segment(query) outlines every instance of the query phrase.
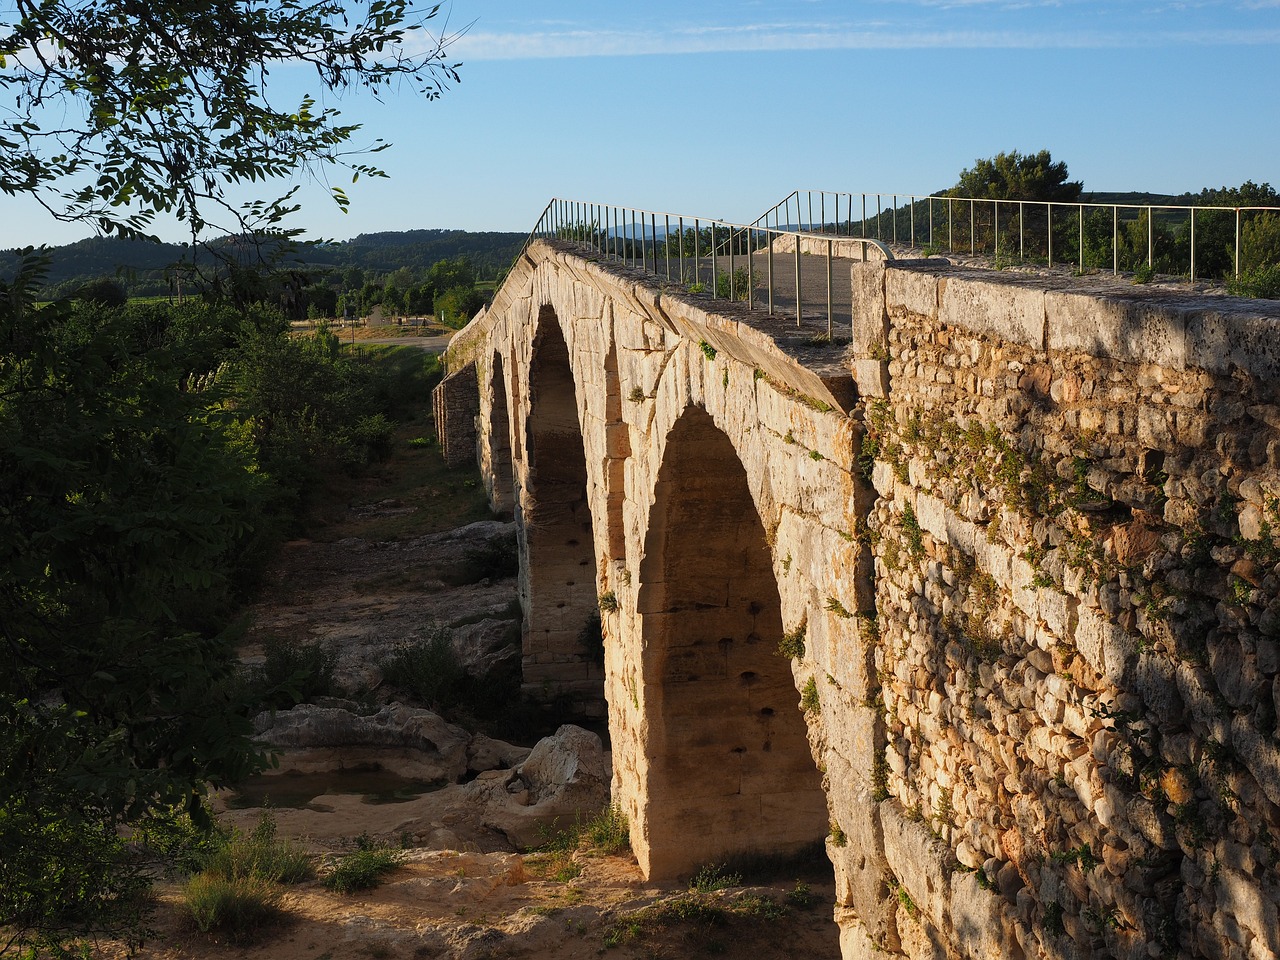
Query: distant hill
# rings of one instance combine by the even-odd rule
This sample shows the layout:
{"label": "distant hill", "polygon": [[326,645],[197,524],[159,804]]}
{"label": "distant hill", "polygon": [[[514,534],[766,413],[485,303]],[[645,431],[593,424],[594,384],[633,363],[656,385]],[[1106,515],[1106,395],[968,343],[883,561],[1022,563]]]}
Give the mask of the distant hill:
{"label": "distant hill", "polygon": [[1118,192],[1086,191],[1081,194],[1081,202],[1097,204],[1132,205],[1141,206],[1150,205],[1154,206],[1167,205],[1191,205],[1193,195],[1186,193],[1178,196],[1140,192]]}
{"label": "distant hill", "polygon": [[[362,234],[349,241],[318,244],[302,244],[285,259],[312,270],[340,270],[358,266],[370,278],[406,267],[415,272],[424,272],[436,262],[465,256],[474,264],[480,278],[492,278],[510,265],[526,237],[525,233],[483,232],[443,229],[424,229],[408,231]],[[45,289],[68,294],[88,281],[104,277],[120,278],[132,294],[160,293],[167,290],[166,268],[184,258],[189,249],[184,245],[111,238],[92,238],[49,249],[50,262]],[[4,250],[0,252],[0,279],[12,276],[19,258],[17,250]],[[200,258],[209,263],[208,252]]]}

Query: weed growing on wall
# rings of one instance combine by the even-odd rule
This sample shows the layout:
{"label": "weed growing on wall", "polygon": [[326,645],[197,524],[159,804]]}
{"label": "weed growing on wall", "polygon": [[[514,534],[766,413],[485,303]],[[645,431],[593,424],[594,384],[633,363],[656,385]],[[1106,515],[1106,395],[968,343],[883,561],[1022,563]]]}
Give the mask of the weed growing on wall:
{"label": "weed growing on wall", "polygon": [[805,641],[807,629],[807,622],[802,620],[800,624],[793,630],[784,634],[778,645],[778,653],[789,659],[796,659],[803,658],[805,651]]}

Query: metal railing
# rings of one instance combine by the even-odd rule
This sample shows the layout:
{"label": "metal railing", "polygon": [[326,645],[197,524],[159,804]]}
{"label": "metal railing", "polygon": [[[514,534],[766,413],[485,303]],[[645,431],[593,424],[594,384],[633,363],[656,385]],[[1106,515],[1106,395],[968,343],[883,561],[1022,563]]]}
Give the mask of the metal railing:
{"label": "metal railing", "polygon": [[894,255],[885,243],[875,238],[783,229],[620,206],[555,198],[550,201],[527,238],[520,254],[537,238],[553,238],[578,244],[597,257],[625,264],[697,294],[746,304],[749,309],[760,309],[771,315],[794,317],[797,327],[825,325],[825,337],[834,341],[836,328],[852,321],[852,271],[835,267],[838,260],[894,259]]}
{"label": "metal railing", "polygon": [[752,226],[822,235],[858,235],[936,252],[991,256],[999,264],[1009,262],[1073,265],[1080,271],[1109,268],[1116,275],[1123,271],[1161,272],[1190,278],[1239,276],[1242,271],[1266,262],[1246,263],[1242,244],[1259,218],[1275,218],[1261,227],[1280,231],[1280,207],[1250,206],[1242,207],[1142,204],[1105,204],[979,199],[930,195],[793,191],[759,217]]}

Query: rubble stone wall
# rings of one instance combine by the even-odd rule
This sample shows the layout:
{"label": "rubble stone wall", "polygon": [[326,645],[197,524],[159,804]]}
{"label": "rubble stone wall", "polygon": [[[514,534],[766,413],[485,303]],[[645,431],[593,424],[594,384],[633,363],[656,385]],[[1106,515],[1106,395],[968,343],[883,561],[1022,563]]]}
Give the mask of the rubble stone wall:
{"label": "rubble stone wall", "polygon": [[897,893],[893,938],[847,924],[848,955],[899,953],[912,957],[1274,957],[1280,955],[1280,744],[1276,732],[1280,691],[1280,547],[1277,543],[1280,443],[1274,318],[1231,301],[1112,290],[1084,295],[1043,280],[949,271],[922,265],[854,267],[865,306],[854,344],[867,374],[861,466],[877,492],[863,535],[875,550],[876,705],[885,738],[875,777],[890,885]]}

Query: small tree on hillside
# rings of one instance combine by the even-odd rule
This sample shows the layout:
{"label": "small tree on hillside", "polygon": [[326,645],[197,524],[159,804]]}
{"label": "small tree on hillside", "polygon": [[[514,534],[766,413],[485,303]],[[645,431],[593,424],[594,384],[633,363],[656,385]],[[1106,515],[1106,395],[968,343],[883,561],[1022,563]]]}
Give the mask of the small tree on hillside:
{"label": "small tree on hillside", "polygon": [[1032,154],[1023,154],[1016,150],[998,153],[994,158],[976,160],[973,167],[962,171],[958,183],[943,195],[956,197],[1003,200],[1031,200],[1061,202],[1077,202],[1083,189],[1081,181],[1070,181],[1066,163],[1053,160],[1048,149]]}

